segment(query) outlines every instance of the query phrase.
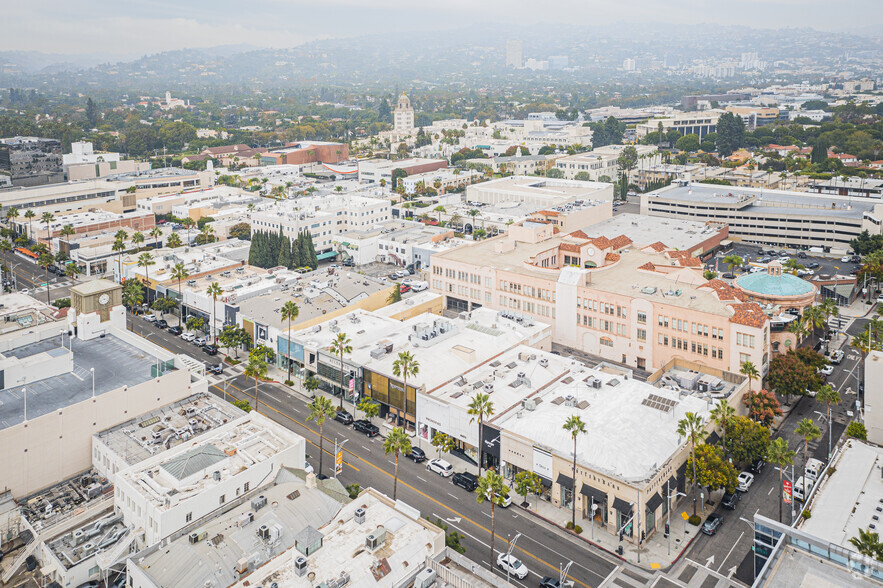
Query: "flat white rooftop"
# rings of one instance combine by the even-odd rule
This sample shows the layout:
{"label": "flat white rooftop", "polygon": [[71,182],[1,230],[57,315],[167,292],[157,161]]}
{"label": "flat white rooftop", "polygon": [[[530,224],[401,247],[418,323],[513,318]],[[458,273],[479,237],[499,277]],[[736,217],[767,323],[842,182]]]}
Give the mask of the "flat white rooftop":
{"label": "flat white rooftop", "polygon": [[634,242],[636,247],[641,248],[660,241],[672,249],[689,251],[721,231],[726,225],[722,224],[717,227],[709,226],[703,222],[625,213],[585,227],[581,229],[588,237],[592,238],[604,236],[610,238],[620,235],[624,235]]}
{"label": "flat white rooftop", "polygon": [[551,204],[579,198],[588,199],[596,198],[610,199],[602,194],[610,188],[610,184],[594,182],[524,176],[511,176],[473,185],[467,188],[467,200],[477,199],[479,194],[491,194],[498,198],[504,198],[514,200],[547,200]]}

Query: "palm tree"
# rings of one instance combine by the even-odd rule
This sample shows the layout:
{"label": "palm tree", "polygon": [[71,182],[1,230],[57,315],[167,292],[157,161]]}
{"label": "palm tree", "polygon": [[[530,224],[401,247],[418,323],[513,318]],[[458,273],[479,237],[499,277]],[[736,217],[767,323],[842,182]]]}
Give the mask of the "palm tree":
{"label": "palm tree", "polygon": [[323,430],[324,422],[329,418],[334,418],[336,412],[330,400],[326,397],[321,395],[317,395],[309,406],[310,410],[307,420],[312,420],[316,422],[319,427],[319,441],[320,457],[318,473],[320,477],[322,473],[323,455]]}
{"label": "palm tree", "polygon": [[154,227],[149,234],[154,240],[155,244],[155,248],[159,248],[159,238],[163,235],[162,230],[158,227]]}
{"label": "palm tree", "polygon": [[832,439],[831,436],[831,404],[840,404],[841,400],[839,392],[831,386],[826,384],[822,386],[816,394],[816,401],[826,403],[826,416],[828,424],[828,454],[830,458],[831,452]]}
{"label": "palm tree", "polygon": [[403,385],[405,393],[405,402],[407,403],[408,394],[407,391],[407,381],[409,377],[419,374],[420,365],[416,358],[408,351],[398,353],[398,357],[393,363],[393,372],[395,376],[403,378]]}
{"label": "palm tree", "polygon": [[116,239],[112,246],[112,250],[118,254],[118,259],[119,273],[120,281],[122,281],[122,277],[121,256],[125,249],[125,243],[120,239]]}
{"label": "palm tree", "polygon": [[384,441],[383,447],[386,455],[393,454],[395,455],[394,485],[393,500],[396,500],[397,492],[397,472],[399,457],[400,453],[408,454],[411,450],[411,443],[408,434],[400,427],[395,427],[390,432]]}
{"label": "palm tree", "polygon": [[46,278],[45,277],[46,285],[47,305],[50,305],[50,298],[49,287],[48,268],[53,264],[54,260],[52,256],[47,253],[44,253],[39,256],[37,263],[44,269]]}
{"label": "palm tree", "polygon": [[802,319],[805,327],[814,337],[816,328],[825,326],[825,319],[823,310],[818,306],[811,306],[804,309]]}
{"label": "palm tree", "polygon": [[587,431],[584,421],[577,415],[571,415],[562,427],[571,434],[573,441],[572,480],[571,496],[572,502],[572,526],[574,529],[576,525],[575,521],[576,501],[576,478],[577,439],[580,434],[585,434]]}
{"label": "palm tree", "polygon": [[135,307],[143,303],[143,294],[142,285],[138,280],[132,279],[126,281],[123,287],[123,294],[122,296],[124,304],[129,307],[133,318],[135,313]]}
{"label": "palm tree", "polygon": [[18,208],[12,207],[7,210],[6,217],[8,223],[14,223],[15,221],[20,215]]}
{"label": "palm tree", "polygon": [[441,223],[441,214],[446,212],[446,210],[444,206],[440,205],[434,208],[433,211],[438,213],[437,218],[438,222]]}
{"label": "palm tree", "polygon": [[725,454],[727,452],[726,435],[727,429],[730,419],[736,416],[736,410],[724,400],[722,398],[710,414],[711,420],[722,429],[722,440]]}
{"label": "palm tree", "polygon": [[731,254],[724,257],[723,262],[728,265],[729,271],[732,272],[735,267],[742,267],[745,261],[739,255]]}
{"label": "palm tree", "polygon": [[796,275],[797,270],[802,270],[806,267],[796,259],[792,258],[785,262],[784,267],[792,273]]}
{"label": "palm tree", "polygon": [[36,213],[32,209],[28,209],[23,216],[28,220],[29,227],[29,231],[28,237],[32,239],[33,232],[32,229],[32,220],[36,217]]}
{"label": "palm tree", "polygon": [[[132,244],[138,246],[146,241],[143,233],[137,231],[132,235],[131,242]],[[136,248],[140,251],[140,246]]]}
{"label": "palm tree", "polygon": [[794,346],[796,349],[801,339],[808,334],[808,331],[804,321],[798,319],[791,321],[788,325],[787,330],[791,333],[795,335],[796,339]]}
{"label": "palm tree", "polygon": [[[299,308],[295,302],[291,301],[287,301],[281,308],[281,320],[288,321],[288,328],[287,337],[290,347],[291,331],[291,324],[294,319],[295,321],[299,314]],[[291,382],[291,366],[292,364],[290,356],[287,361],[288,365],[288,376],[287,380]],[[287,353],[290,355],[290,348]]]}
{"label": "palm tree", "polygon": [[475,219],[477,216],[481,216],[481,212],[477,209],[470,209],[467,213],[473,220],[473,233],[475,229],[474,223],[475,225]]}
{"label": "palm tree", "polygon": [[262,357],[255,355],[250,356],[243,373],[248,378],[254,378],[255,382],[255,391],[254,395],[255,401],[255,410],[258,411],[259,407],[258,386],[259,380],[266,377],[268,368],[266,361]]}
{"label": "palm tree", "polygon": [[491,506],[491,517],[492,521],[490,547],[490,562],[494,563],[493,552],[494,554],[495,524],[495,506],[502,503],[509,493],[509,489],[501,475],[492,470],[488,470],[484,476],[479,478],[477,490],[477,502],[480,504],[486,500],[490,502]]}
{"label": "palm tree", "polygon": [[819,308],[824,316],[826,330],[829,330],[829,320],[831,316],[835,317],[839,316],[839,308],[834,299],[830,298],[826,298],[820,303]]}
{"label": "palm tree", "polygon": [[191,218],[188,217],[184,219],[182,224],[186,227],[187,231],[188,240],[187,244],[190,245],[191,241],[190,236],[192,227],[197,223]]}
{"label": "palm tree", "polygon": [[69,241],[69,237],[75,234],[75,230],[69,223],[68,225],[64,225],[60,231],[60,236],[66,239],[68,244],[68,249],[70,249]]}
{"label": "palm tree", "polygon": [[166,246],[170,248],[176,248],[182,246],[182,241],[177,233],[173,233],[166,239]]}
{"label": "palm tree", "polygon": [[[796,453],[788,448],[788,442],[780,436],[768,445],[766,458],[769,463],[778,466],[780,479],[779,488],[783,488],[783,482],[784,470],[788,465],[792,465]],[[782,523],[782,508],[783,496],[779,496],[779,522]]]}
{"label": "palm tree", "polygon": [[344,332],[342,332],[337,334],[336,338],[331,342],[330,350],[332,354],[339,355],[340,359],[340,384],[341,394],[339,407],[342,411],[343,407],[344,387],[343,383],[344,355],[352,352],[351,341]]}
{"label": "palm tree", "polygon": [[113,238],[124,241],[128,239],[128,235],[126,231],[121,229],[116,232]]}
{"label": "palm tree", "polygon": [[41,217],[41,222],[46,223],[47,237],[47,245],[50,241],[50,232],[51,224],[55,219],[54,215],[50,212],[44,212]]}
{"label": "palm tree", "polygon": [[182,323],[183,317],[183,299],[181,289],[181,281],[189,277],[189,274],[184,263],[180,262],[174,265],[171,272],[171,278],[178,281],[178,292],[179,296],[178,300],[179,304],[179,327]]}
{"label": "palm tree", "polygon": [[72,262],[65,267],[65,274],[72,279],[73,282],[76,282],[76,277],[80,272],[80,270],[76,263]]}
{"label": "palm tree", "polygon": [[452,228],[456,227],[462,223],[462,217],[458,214],[455,212],[451,217],[448,222],[448,226]]}
{"label": "palm tree", "polygon": [[206,292],[213,299],[211,331],[213,344],[216,344],[216,331],[215,324],[216,306],[217,298],[223,294],[223,290],[220,286],[218,282],[212,282]]}
{"label": "palm tree", "polygon": [[494,408],[488,394],[478,392],[469,405],[467,413],[471,416],[470,423],[478,421],[479,429],[479,433],[478,454],[477,458],[478,464],[478,475],[481,476],[482,464],[483,425],[484,419],[489,417],[494,414]]}
{"label": "palm tree", "polygon": [[150,303],[150,298],[149,293],[150,289],[149,272],[149,267],[156,263],[151,254],[147,252],[143,252],[139,257],[137,263],[138,267],[143,267],[145,270],[146,281],[147,287],[147,300],[148,306]]}
{"label": "palm tree", "polygon": [[750,361],[746,361],[741,364],[740,369],[740,373],[748,378],[749,382],[749,392],[752,388],[753,379],[757,378],[759,379],[760,375],[755,365]]}
{"label": "palm tree", "polygon": [[703,421],[699,415],[692,412],[687,412],[684,419],[679,421],[677,431],[678,435],[682,437],[689,437],[691,444],[691,458],[693,466],[692,489],[694,497],[694,515],[696,514],[695,499],[697,474],[696,469],[695,450],[698,439],[704,431]]}
{"label": "palm tree", "polygon": [[808,460],[808,443],[820,439],[822,435],[820,428],[809,418],[802,418],[794,432],[804,438],[804,466],[805,468]]}
{"label": "palm tree", "polygon": [[878,533],[869,531],[871,529],[865,530],[858,528],[859,537],[853,537],[849,539],[849,543],[855,547],[860,554],[879,560],[883,557],[883,544],[880,542]]}
{"label": "palm tree", "polygon": [[213,227],[207,224],[206,223],[200,231],[200,235],[203,243],[211,243],[215,240]]}

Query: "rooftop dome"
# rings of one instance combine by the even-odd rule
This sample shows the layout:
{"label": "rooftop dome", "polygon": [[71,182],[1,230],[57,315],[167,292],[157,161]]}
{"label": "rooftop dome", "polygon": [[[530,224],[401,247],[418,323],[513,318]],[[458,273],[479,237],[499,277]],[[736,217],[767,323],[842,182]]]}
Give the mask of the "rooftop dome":
{"label": "rooftop dome", "polygon": [[736,279],[735,283],[740,289],[749,294],[753,293],[761,296],[778,297],[786,297],[806,295],[814,291],[814,285],[792,274],[784,272],[776,276],[770,273],[756,273],[743,275]]}

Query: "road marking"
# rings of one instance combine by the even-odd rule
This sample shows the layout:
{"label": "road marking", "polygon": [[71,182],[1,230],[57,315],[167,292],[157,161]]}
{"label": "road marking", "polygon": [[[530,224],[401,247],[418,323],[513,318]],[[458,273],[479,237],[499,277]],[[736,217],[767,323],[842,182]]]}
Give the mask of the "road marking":
{"label": "road marking", "polygon": [[361,447],[367,451],[370,451],[370,449],[364,445],[361,445]]}
{"label": "road marking", "polygon": [[772,491],[776,489],[776,487],[774,486],[772,487],[771,487],[768,493],[768,497],[772,492]]}
{"label": "road marking", "polygon": [[415,476],[423,482],[428,484],[428,481],[419,475],[417,475]]}
{"label": "road marking", "polygon": [[448,493],[447,494],[456,500],[458,500],[460,499],[452,494]]}
{"label": "road marking", "polygon": [[737,539],[723,560],[722,560],[720,565],[717,570],[719,572],[729,557],[732,553],[736,546],[745,534],[744,530]]}

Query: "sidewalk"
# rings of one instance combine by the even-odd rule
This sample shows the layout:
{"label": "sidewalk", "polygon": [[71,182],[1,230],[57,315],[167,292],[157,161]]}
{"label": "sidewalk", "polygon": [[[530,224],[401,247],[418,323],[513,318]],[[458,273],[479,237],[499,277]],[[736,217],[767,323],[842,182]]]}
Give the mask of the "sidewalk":
{"label": "sidewalk", "polygon": [[[664,537],[665,518],[657,522],[657,530],[640,546],[640,562],[638,562],[638,545],[625,539],[620,544],[618,536],[602,528],[596,522],[593,530],[590,520],[583,518],[578,512],[577,523],[584,529],[581,534],[577,535],[565,530],[565,525],[571,521],[571,511],[532,496],[529,501],[530,507],[523,510],[542,522],[566,534],[576,541],[583,541],[599,548],[619,559],[647,570],[665,569],[676,562],[699,532],[699,528],[688,524],[681,516],[681,511],[688,510],[687,501],[672,510],[670,527],[671,531],[669,554],[669,540]],[[521,504],[516,494],[513,498],[513,506]],[[623,548],[623,556],[619,555],[615,552],[621,544]],[[706,505],[706,514],[713,511],[714,505]]]}

